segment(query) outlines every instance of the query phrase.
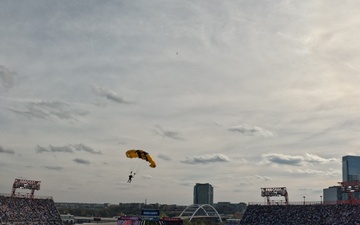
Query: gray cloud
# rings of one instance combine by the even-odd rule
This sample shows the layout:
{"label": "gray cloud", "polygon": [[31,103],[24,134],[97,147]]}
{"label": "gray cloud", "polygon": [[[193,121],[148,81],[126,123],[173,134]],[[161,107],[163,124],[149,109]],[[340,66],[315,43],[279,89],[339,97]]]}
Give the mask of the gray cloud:
{"label": "gray cloud", "polygon": [[240,125],[229,128],[228,127],[228,131],[240,133],[244,135],[253,136],[260,136],[267,137],[274,136],[275,134],[275,133],[266,129],[262,128],[258,126],[252,126],[245,124],[244,125]]}
{"label": "gray cloud", "polygon": [[81,111],[73,110],[69,109],[69,105],[66,103],[58,101],[46,102],[47,101],[43,101],[39,102],[35,102],[27,103],[25,106],[26,110],[22,110],[11,108],[9,110],[17,114],[19,114],[25,116],[29,118],[33,118],[51,120],[64,120],[77,121],[77,117],[81,116],[81,117],[86,115],[89,113],[86,111]]}
{"label": "gray cloud", "polygon": [[306,164],[306,163],[315,164],[325,163],[338,161],[337,159],[333,158],[323,158],[314,154],[304,153],[306,154],[300,155],[290,155],[274,153],[273,153],[262,155],[263,159],[262,163],[270,163],[288,165],[296,166],[300,166]]}
{"label": "gray cloud", "polygon": [[74,148],[79,151],[85,151],[92,154],[102,154],[101,151],[96,151],[92,148],[83,144],[76,144],[78,145],[73,145]]}
{"label": "gray cloud", "polygon": [[191,187],[194,186],[194,181],[180,181],[176,180],[175,182],[183,186]]}
{"label": "gray cloud", "polygon": [[44,147],[42,147],[38,145],[35,147],[35,151],[38,153],[46,152],[50,152],[50,150]]}
{"label": "gray cloud", "polygon": [[91,164],[90,161],[83,159],[77,158],[76,157],[73,161],[79,164],[83,164],[87,165]]}
{"label": "gray cloud", "polygon": [[243,177],[250,180],[256,180],[267,181],[271,180],[271,178],[267,176],[255,175],[251,175],[253,176],[249,176]]}
{"label": "gray cloud", "polygon": [[157,134],[165,138],[165,137],[176,140],[183,140],[185,139],[181,137],[179,132],[176,131],[166,130],[161,127],[162,126],[156,125],[156,129],[153,131]]}
{"label": "gray cloud", "polygon": [[14,86],[15,82],[16,72],[13,71],[2,65],[0,65],[0,90],[6,90]]}
{"label": "gray cloud", "polygon": [[230,160],[228,157],[222,154],[207,154],[203,155],[200,155],[196,156],[186,157],[186,159],[179,162],[181,162],[187,164],[203,164],[221,162],[229,162]]}
{"label": "gray cloud", "polygon": [[57,166],[45,166],[43,167],[50,170],[54,170],[59,171],[63,169],[63,167]]}
{"label": "gray cloud", "polygon": [[113,91],[104,89],[104,88],[93,85],[92,88],[95,93],[99,96],[104,97],[109,100],[114,102],[124,104],[128,104],[132,102],[126,100],[122,97],[118,96],[118,94]]}
{"label": "gray cloud", "polygon": [[15,154],[15,151],[11,149],[5,149],[4,147],[0,146],[0,153],[13,154]]}
{"label": "gray cloud", "polygon": [[162,159],[166,161],[171,161],[171,157],[167,156],[169,155],[162,154],[158,154],[158,158]]}
{"label": "gray cloud", "polygon": [[306,168],[308,169],[301,169],[293,170],[289,170],[290,173],[297,174],[314,175],[320,175],[332,177],[338,177],[342,174],[338,172],[330,169],[331,170],[317,170]]}
{"label": "gray cloud", "polygon": [[302,164],[304,160],[302,156],[295,156],[279,154],[268,154],[263,156],[266,162],[267,161],[271,163],[291,165],[298,166],[302,165]]}
{"label": "gray cloud", "polygon": [[72,153],[74,152],[72,148],[69,146],[51,146],[50,144],[49,149],[52,152],[65,152]]}
{"label": "gray cloud", "polygon": [[37,153],[48,152],[59,152],[70,153],[74,153],[74,151],[84,151],[93,154],[102,154],[101,151],[96,151],[92,148],[83,144],[74,144],[74,145],[56,146],[49,145],[47,148],[38,145],[35,149]]}
{"label": "gray cloud", "polygon": [[305,152],[304,157],[305,161],[309,163],[323,163],[336,162],[340,160],[341,159],[331,158],[324,158],[314,154],[306,153]]}
{"label": "gray cloud", "polygon": [[72,153],[74,152],[72,148],[69,145],[65,146],[53,146],[51,145],[47,148],[37,145],[35,149],[37,153],[48,152],[57,152]]}

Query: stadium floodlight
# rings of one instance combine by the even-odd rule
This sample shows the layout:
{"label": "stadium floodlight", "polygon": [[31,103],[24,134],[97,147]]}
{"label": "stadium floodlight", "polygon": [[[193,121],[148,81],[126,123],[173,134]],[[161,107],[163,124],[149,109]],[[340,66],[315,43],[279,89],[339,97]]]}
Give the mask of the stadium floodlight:
{"label": "stadium floodlight", "polygon": [[34,191],[36,190],[40,190],[40,185],[41,181],[30,180],[22,179],[15,179],[12,188],[12,196],[16,196],[16,189],[24,189],[31,190],[30,197],[31,198],[35,197],[34,196]]}
{"label": "stadium floodlight", "polygon": [[265,188],[261,188],[261,196],[267,198],[267,204],[270,205],[270,197],[274,197],[283,196],[285,197],[285,204],[288,205],[288,193],[286,189],[286,187],[267,187]]}
{"label": "stadium floodlight", "polygon": [[352,181],[348,181],[338,182],[341,186],[341,188],[340,189],[342,194],[347,194],[348,197],[347,200],[339,200],[338,203],[345,204],[360,204],[360,200],[357,196],[359,195],[354,193],[359,193],[360,191],[359,186],[360,188],[360,181],[358,180],[354,180]]}

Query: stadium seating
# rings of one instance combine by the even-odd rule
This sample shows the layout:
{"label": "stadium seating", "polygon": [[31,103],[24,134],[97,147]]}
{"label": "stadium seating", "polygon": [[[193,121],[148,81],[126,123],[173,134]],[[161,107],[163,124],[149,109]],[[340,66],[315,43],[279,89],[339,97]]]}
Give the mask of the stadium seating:
{"label": "stadium seating", "polygon": [[346,224],[353,225],[360,224],[360,205],[341,204],[331,205],[325,205],[319,204],[317,205],[270,205],[272,206],[264,205],[249,205],[246,210],[240,223],[242,225],[297,225],[301,224],[312,225],[324,225],[329,224],[333,225],[337,224],[346,225]]}
{"label": "stadium seating", "polygon": [[6,196],[0,196],[0,224],[12,224],[17,225],[28,224],[32,225],[39,224],[46,225],[44,224],[58,225],[62,225],[62,221],[53,200],[47,198],[41,199],[33,198],[26,198]]}

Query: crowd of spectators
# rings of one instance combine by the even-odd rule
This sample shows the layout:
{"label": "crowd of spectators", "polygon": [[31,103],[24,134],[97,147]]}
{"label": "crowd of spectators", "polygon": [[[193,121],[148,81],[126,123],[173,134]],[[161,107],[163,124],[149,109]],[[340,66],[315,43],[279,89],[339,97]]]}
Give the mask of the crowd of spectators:
{"label": "crowd of spectators", "polygon": [[31,225],[62,225],[62,220],[53,200],[51,199],[43,199],[15,197],[5,196],[0,196],[0,224],[9,224],[20,225],[24,224]]}
{"label": "crowd of spectators", "polygon": [[360,205],[341,204],[329,205],[317,204],[319,205],[249,205],[246,210],[240,222],[241,225],[340,225],[360,225]]}

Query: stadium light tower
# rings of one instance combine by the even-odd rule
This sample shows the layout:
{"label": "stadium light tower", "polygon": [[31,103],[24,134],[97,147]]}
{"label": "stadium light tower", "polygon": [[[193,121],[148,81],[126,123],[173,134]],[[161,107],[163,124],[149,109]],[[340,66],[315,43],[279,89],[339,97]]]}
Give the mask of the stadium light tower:
{"label": "stadium light tower", "polygon": [[261,188],[261,196],[267,198],[267,204],[270,205],[271,205],[270,201],[270,197],[273,197],[284,196],[285,200],[285,205],[288,205],[288,193],[286,189],[286,187],[268,187],[266,188]]}
{"label": "stadium light tower", "polygon": [[34,191],[36,190],[40,190],[40,185],[41,181],[30,180],[20,179],[15,179],[12,188],[12,192],[11,196],[13,197],[16,196],[16,189],[21,188],[19,189],[24,189],[31,190],[30,197],[30,198],[34,198]]}
{"label": "stadium light tower", "polygon": [[360,204],[360,198],[358,197],[360,192],[360,181],[358,180],[354,180],[352,181],[348,181],[338,182],[341,186],[341,191],[342,195],[344,193],[348,195],[348,199],[346,200],[337,201],[339,202],[337,203],[350,204]]}

